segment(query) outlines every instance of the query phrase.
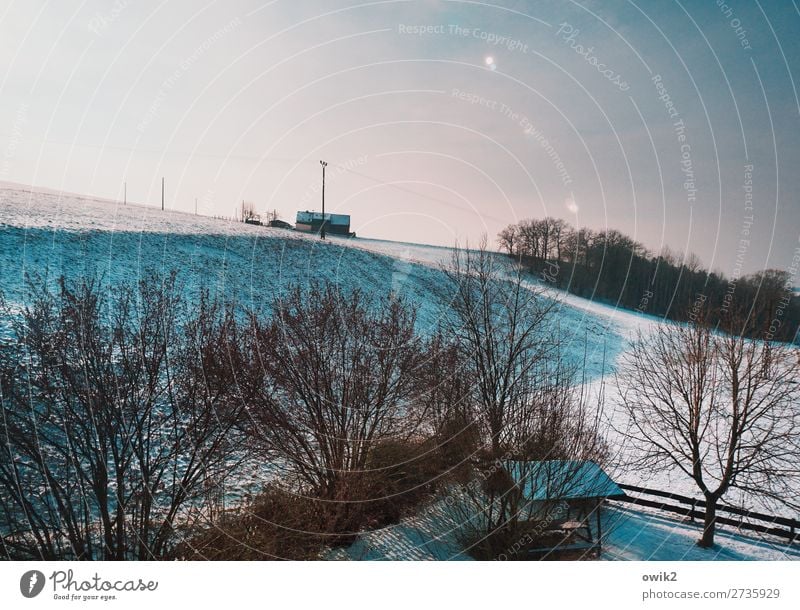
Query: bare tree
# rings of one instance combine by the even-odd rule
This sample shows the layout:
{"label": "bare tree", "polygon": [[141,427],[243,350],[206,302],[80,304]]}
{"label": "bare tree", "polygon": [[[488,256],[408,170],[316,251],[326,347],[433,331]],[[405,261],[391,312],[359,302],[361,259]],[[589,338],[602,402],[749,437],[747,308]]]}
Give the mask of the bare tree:
{"label": "bare tree", "polygon": [[631,427],[624,433],[636,452],[635,465],[653,471],[667,467],[676,467],[692,479],[704,496],[706,504],[704,531],[699,544],[706,548],[714,544],[717,503],[732,489],[797,507],[796,491],[800,478],[800,436],[797,401],[799,396],[797,359],[786,346],[713,331],[699,315],[690,324],[657,326],[650,335],[640,335],[627,356],[620,372],[620,393]]}
{"label": "bare tree", "polygon": [[475,409],[484,428],[494,457],[501,455],[508,440],[510,415],[524,397],[524,391],[539,362],[553,354],[555,346],[548,333],[555,302],[544,297],[539,290],[524,281],[521,267],[507,265],[487,250],[485,237],[478,251],[455,249],[450,267],[444,268],[448,281],[446,298],[449,311],[443,317],[448,334],[456,343],[469,364],[466,373],[473,382]]}
{"label": "bare tree", "polygon": [[507,252],[512,258],[520,255],[520,226],[512,224],[501,230],[498,236],[498,242],[501,248]]}
{"label": "bare tree", "polygon": [[[557,302],[547,298],[532,284],[525,282],[521,269],[486,251],[485,240],[476,251],[456,249],[450,266],[445,269],[448,279],[446,299],[448,311],[443,316],[446,333],[457,347],[464,365],[464,373],[471,385],[471,404],[482,429],[485,451],[476,456],[474,473],[481,484],[462,486],[455,509],[463,523],[458,534],[464,543],[471,541],[480,549],[479,556],[495,556],[524,533],[532,544],[544,530],[533,536],[537,523],[552,521],[552,510],[523,493],[505,466],[510,461],[517,463],[517,478],[532,479],[551,460],[574,464],[587,460],[602,460],[605,450],[598,433],[598,418],[588,412],[586,399],[560,355],[555,316]],[[570,473],[562,473],[563,482],[570,480]]]}
{"label": "bare tree", "polygon": [[520,399],[509,412],[507,440],[503,455],[474,469],[471,482],[449,491],[458,501],[452,502],[449,512],[457,524],[456,536],[473,555],[482,559],[495,559],[499,556],[525,557],[528,549],[544,545],[555,546],[569,542],[552,527],[567,516],[568,508],[564,500],[576,493],[590,493],[598,482],[586,477],[586,463],[591,462],[602,465],[607,459],[608,451],[600,430],[601,395],[593,405],[594,397],[586,393],[573,367],[569,367],[557,355],[540,363],[524,385]]}
{"label": "bare tree", "polygon": [[174,278],[151,277],[143,281],[138,291],[129,287],[115,287],[114,296],[97,281],[83,279],[73,286],[63,280],[57,293],[39,288],[31,305],[18,316],[6,311],[14,336],[0,347],[0,397],[4,413],[0,425],[0,528],[6,553],[14,558],[70,559],[155,559],[165,554],[173,540],[174,529],[189,507],[201,505],[204,483],[225,473],[233,441],[228,434],[234,424],[236,403],[231,398],[232,380],[221,352],[230,324],[205,300],[184,331],[182,316],[186,313]]}
{"label": "bare tree", "polygon": [[247,400],[250,405],[248,431],[257,446],[286,466],[289,476],[306,491],[320,498],[342,499],[356,475],[364,472],[371,451],[379,442],[400,434],[408,434],[413,426],[407,417],[417,390],[412,373],[422,360],[422,345],[414,330],[415,316],[406,305],[393,297],[377,309],[359,293],[345,294],[331,283],[305,291],[298,288],[273,303],[274,319],[266,326],[253,317],[251,334],[254,338],[249,356]]}
{"label": "bare tree", "polygon": [[520,256],[529,257],[536,259],[541,259],[542,257],[540,245],[541,239],[540,222],[535,220],[530,219],[521,221],[518,226],[518,239]]}
{"label": "bare tree", "polygon": [[255,204],[252,202],[243,200],[241,206],[241,213],[240,220],[243,222],[254,220],[259,220],[259,216],[256,211]]}
{"label": "bare tree", "polygon": [[563,252],[571,229],[569,224],[564,220],[556,218],[551,218],[550,229],[553,239],[553,244],[555,251],[555,255],[554,257],[556,261],[561,261]]}

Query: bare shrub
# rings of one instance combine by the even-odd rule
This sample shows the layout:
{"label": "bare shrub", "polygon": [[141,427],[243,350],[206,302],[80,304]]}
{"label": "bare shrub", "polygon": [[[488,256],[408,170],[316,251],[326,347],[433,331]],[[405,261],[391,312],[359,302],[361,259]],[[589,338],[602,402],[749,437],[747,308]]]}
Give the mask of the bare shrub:
{"label": "bare shrub", "polygon": [[326,506],[314,499],[290,493],[276,485],[268,485],[264,491],[249,502],[225,512],[212,523],[187,532],[186,538],[175,548],[172,555],[175,559],[220,561],[280,559],[299,560],[315,559],[330,540],[325,534],[327,523]]}
{"label": "bare shrub", "polygon": [[288,483],[296,489],[319,498],[342,500],[343,489],[353,487],[353,474],[367,471],[370,453],[379,443],[394,438],[409,437],[418,426],[412,421],[414,397],[419,393],[412,373],[422,362],[423,346],[414,329],[415,315],[402,301],[391,298],[377,308],[360,293],[345,294],[331,284],[304,291],[297,288],[273,304],[274,318],[266,325],[253,316],[246,374],[248,410],[247,431],[256,448],[283,466]]}
{"label": "bare shrub", "polygon": [[[459,498],[454,506],[460,542],[478,558],[494,558],[523,536],[533,544],[547,533],[542,523],[551,521],[554,507],[545,502],[534,502],[520,487],[520,481],[535,479],[542,464],[555,460],[578,463],[587,460],[603,463],[607,450],[599,432],[599,407],[592,409],[574,370],[562,361],[555,317],[557,303],[545,297],[539,289],[524,281],[521,267],[508,265],[489,252],[484,241],[477,251],[456,250],[450,266],[445,270],[449,278],[446,329],[464,363],[463,377],[470,382],[470,404],[481,427],[481,444],[472,456],[473,471],[468,482],[448,491]],[[527,471],[510,476],[506,466],[511,460]],[[569,486],[572,473],[561,472],[559,485]],[[559,490],[551,489],[550,493],[558,498]]]}
{"label": "bare shrub", "polygon": [[432,497],[431,482],[435,480],[438,467],[427,458],[431,447],[424,443],[389,440],[375,445],[370,452],[365,472],[343,473],[334,498],[321,498],[297,493],[277,482],[271,483],[250,502],[227,511],[212,523],[186,531],[186,538],[174,552],[174,558],[212,560],[317,559],[327,548],[351,544],[362,530],[378,528],[396,522],[411,512],[422,502]]}
{"label": "bare shrub", "polygon": [[436,333],[427,344],[424,362],[415,372],[415,382],[422,391],[415,401],[420,427],[419,434],[421,438],[429,440],[433,447],[427,458],[438,464],[440,477],[462,477],[481,447],[481,427],[476,420],[476,413],[473,381],[470,371],[470,361],[456,342],[440,333]]}
{"label": "bare shrub", "polygon": [[204,485],[230,468],[231,428],[237,417],[231,371],[225,361],[225,346],[232,338],[233,319],[204,298],[196,311],[188,312],[173,277],[150,276],[136,289],[123,285],[107,291],[98,280],[61,281],[57,292],[35,286],[33,299],[20,315],[4,312],[12,323],[13,337],[0,345],[0,396],[4,413],[0,425],[0,525],[5,553],[13,558],[70,559],[151,559],[163,556],[174,541],[174,527],[190,508],[201,506]]}

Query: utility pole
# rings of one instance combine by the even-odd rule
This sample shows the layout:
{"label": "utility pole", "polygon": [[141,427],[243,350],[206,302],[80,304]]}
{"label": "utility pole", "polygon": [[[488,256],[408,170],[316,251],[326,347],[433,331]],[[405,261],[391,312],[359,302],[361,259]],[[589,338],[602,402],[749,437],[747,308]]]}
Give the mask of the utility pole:
{"label": "utility pole", "polygon": [[128,183],[124,182],[124,205],[126,205],[127,201],[127,184]]}
{"label": "utility pole", "polygon": [[162,189],[161,208],[163,212],[165,208],[164,200],[165,196],[165,180],[163,176],[162,178]]}
{"label": "utility pole", "polygon": [[325,213],[325,170],[328,164],[324,161],[320,159],[320,163],[322,167],[322,215],[321,234],[321,239],[325,240],[325,226],[326,222]]}
{"label": "utility pole", "polygon": [[195,198],[195,215],[197,215],[197,198]]}

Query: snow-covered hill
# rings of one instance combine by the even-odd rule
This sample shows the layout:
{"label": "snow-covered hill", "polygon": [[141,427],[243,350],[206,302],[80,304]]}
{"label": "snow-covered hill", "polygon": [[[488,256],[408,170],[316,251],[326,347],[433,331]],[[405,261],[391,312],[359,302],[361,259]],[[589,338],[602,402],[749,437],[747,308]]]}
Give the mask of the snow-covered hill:
{"label": "snow-covered hill", "polygon": [[[121,281],[135,281],[151,270],[167,271],[176,270],[189,295],[204,287],[216,295],[255,309],[266,307],[273,297],[293,285],[304,285],[316,280],[331,279],[346,289],[360,289],[379,300],[393,291],[417,305],[419,328],[423,333],[435,329],[447,298],[441,265],[448,263],[452,252],[447,248],[377,240],[330,238],[324,241],[306,234],[224,220],[72,195],[26,189],[18,186],[0,186],[0,288],[11,303],[24,302],[26,282],[54,281],[62,275],[69,278],[99,273],[109,287]],[[580,364],[586,354],[588,375],[595,378],[609,368],[622,348],[622,335],[618,330],[639,325],[639,317],[554,291],[550,295],[560,301],[558,327],[564,339],[566,356]]]}
{"label": "snow-covered hill", "polygon": [[[266,308],[273,297],[293,285],[306,285],[314,280],[331,279],[347,290],[360,289],[378,299],[394,291],[417,306],[420,332],[435,330],[442,308],[444,277],[441,267],[449,262],[452,252],[449,248],[379,240],[330,238],[324,241],[310,235],[142,206],[0,183],[0,290],[12,307],[26,300],[26,282],[53,282],[62,275],[70,278],[99,273],[109,290],[120,281],[137,281],[151,271],[176,271],[189,296],[204,287],[220,298],[233,299],[253,309]],[[597,393],[607,383],[605,415],[609,424],[620,417],[613,400],[613,368],[629,339],[659,323],[659,319],[546,288],[533,278],[529,282],[559,302],[558,329],[565,343],[567,357],[580,364],[585,360],[591,391]],[[650,473],[646,476],[609,465],[609,471],[616,480],[696,496],[692,481],[675,472]],[[680,539],[685,558],[697,558],[687,541],[694,535],[684,527],[679,539],[670,533],[679,526],[636,515],[626,522],[639,522],[647,536],[667,536],[661,541],[647,543],[672,545]],[[387,547],[387,556],[408,554],[415,541],[404,536],[394,540],[397,530],[389,528],[369,543]],[[631,552],[620,537],[618,547],[619,557],[649,559],[643,552]],[[772,549],[744,554],[753,557],[774,557]],[[609,441],[615,441],[609,426]]]}

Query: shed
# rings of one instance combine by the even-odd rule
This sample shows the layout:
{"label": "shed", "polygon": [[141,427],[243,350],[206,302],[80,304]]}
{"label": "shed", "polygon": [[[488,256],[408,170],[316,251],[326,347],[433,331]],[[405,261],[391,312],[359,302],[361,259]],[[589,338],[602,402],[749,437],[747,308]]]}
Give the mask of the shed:
{"label": "shed", "polygon": [[590,461],[551,460],[547,461],[506,461],[503,466],[513,483],[531,508],[529,514],[545,524],[545,532],[552,533],[560,542],[556,545],[531,549],[532,554],[542,554],[570,550],[595,551],[599,554],[602,549],[601,511],[606,500],[626,498],[626,494],[597,463]]}
{"label": "shed", "polygon": [[269,221],[269,226],[274,228],[289,229],[289,230],[294,229],[294,226],[287,222],[279,219],[273,219]]}
{"label": "shed", "polygon": [[296,222],[295,229],[298,231],[316,233],[320,232],[324,224],[326,233],[335,235],[354,236],[350,229],[350,215],[342,214],[323,213],[311,211],[298,211],[296,217]]}

